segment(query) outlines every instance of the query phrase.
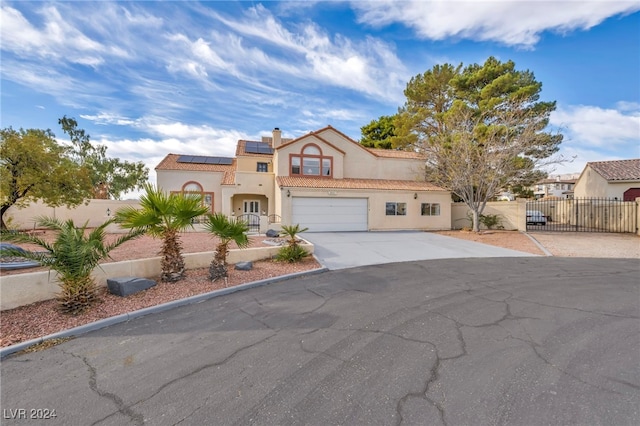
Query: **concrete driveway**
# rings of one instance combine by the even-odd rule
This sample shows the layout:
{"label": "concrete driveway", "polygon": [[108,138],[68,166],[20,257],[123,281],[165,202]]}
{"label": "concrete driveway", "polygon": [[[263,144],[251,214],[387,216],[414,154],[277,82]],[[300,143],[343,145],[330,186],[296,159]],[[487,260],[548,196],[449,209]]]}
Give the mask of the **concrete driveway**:
{"label": "concrete driveway", "polygon": [[[143,317],[96,331],[41,352],[8,357],[1,362],[3,425],[43,424],[52,425],[205,425],[330,425],[407,424],[436,425],[640,425],[640,318],[639,260],[518,257],[514,258],[452,259],[389,264],[334,271],[253,289]],[[41,419],[54,409],[56,418]]]}
{"label": "concrete driveway", "polygon": [[301,236],[315,245],[314,253],[323,265],[332,270],[362,266],[410,261],[437,259],[501,257],[527,257],[536,256],[529,253],[521,252],[475,242],[444,236],[433,233],[414,231],[385,231],[383,232],[344,232],[322,233],[305,233]]}

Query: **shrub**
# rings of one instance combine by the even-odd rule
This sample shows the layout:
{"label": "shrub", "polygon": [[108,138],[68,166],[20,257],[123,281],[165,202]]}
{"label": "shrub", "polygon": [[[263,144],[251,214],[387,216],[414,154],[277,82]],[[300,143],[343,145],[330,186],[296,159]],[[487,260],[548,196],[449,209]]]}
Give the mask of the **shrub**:
{"label": "shrub", "polygon": [[480,215],[479,218],[480,223],[484,225],[487,229],[494,229],[492,228],[501,224],[501,220],[500,215],[496,214],[489,214],[487,215]]}
{"label": "shrub", "polygon": [[276,260],[281,261],[292,263],[297,262],[301,260],[310,254],[304,248],[298,245],[291,246],[284,246],[280,248],[276,256]]}

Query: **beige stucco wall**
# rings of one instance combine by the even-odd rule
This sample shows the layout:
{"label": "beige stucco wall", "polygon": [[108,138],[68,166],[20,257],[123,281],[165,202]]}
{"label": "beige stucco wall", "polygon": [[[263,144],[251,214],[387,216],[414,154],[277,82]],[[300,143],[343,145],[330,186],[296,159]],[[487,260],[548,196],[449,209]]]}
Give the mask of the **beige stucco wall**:
{"label": "beige stucco wall", "polygon": [[[451,229],[451,198],[449,192],[429,192],[417,193],[413,191],[387,191],[365,190],[336,190],[301,188],[290,188],[291,197],[286,196],[287,190],[283,190],[282,203],[282,223],[288,225],[292,224],[292,206],[294,197],[347,198],[364,198],[368,200],[368,230],[396,230],[405,229],[438,230]],[[407,204],[407,216],[386,216],[386,202],[398,202]],[[421,216],[421,203],[440,203],[440,216]],[[418,194],[418,198],[414,200],[414,194]]]}
{"label": "beige stucco wall", "polygon": [[[0,310],[10,309],[44,300],[53,299],[60,290],[56,275],[47,271],[0,276]],[[161,275],[161,257],[150,258],[102,264],[100,268],[96,268],[93,273],[94,278],[99,286],[105,286],[108,278],[133,276],[140,277],[155,277]],[[258,248],[234,249],[229,252],[228,261],[231,265],[241,261],[253,261],[270,258],[277,253],[280,247],[262,247]],[[184,253],[185,262],[187,269],[203,268],[208,267],[213,257],[214,252]],[[307,243],[301,245],[310,253],[314,253],[314,245]]]}
{"label": "beige stucco wall", "polygon": [[221,187],[222,179],[225,177],[223,172],[184,171],[167,170],[163,170],[157,172],[157,186],[166,192],[177,191],[181,191],[184,185],[189,182],[196,182],[200,184],[205,192],[213,192],[213,211],[222,211]]}
{"label": "beige stucco wall", "polygon": [[15,229],[34,229],[37,216],[45,216],[54,217],[61,220],[65,220],[72,219],[76,225],[80,226],[87,222],[89,227],[94,227],[101,224],[110,218],[107,214],[107,209],[112,217],[118,209],[127,206],[139,207],[139,202],[136,200],[127,200],[123,201],[113,200],[89,200],[89,203],[80,205],[74,208],[60,207],[48,207],[44,204],[40,202],[35,202],[24,208],[11,207],[4,216],[5,222],[8,222],[9,227]]}
{"label": "beige stucco wall", "polygon": [[[423,162],[419,160],[399,158],[377,157],[359,145],[345,139],[337,133],[329,129],[321,133],[322,138],[333,145],[329,145],[314,135],[309,135],[292,144],[276,150],[274,161],[277,165],[277,176],[289,176],[289,154],[300,154],[304,146],[308,144],[318,145],[322,151],[322,156],[333,156],[333,178],[338,179],[345,178],[368,179],[413,180],[419,176]],[[345,152],[340,152],[336,148]]]}
{"label": "beige stucco wall", "polygon": [[236,170],[239,171],[253,172],[257,172],[257,163],[268,163],[268,172],[273,172],[273,168],[272,159],[267,157],[247,156],[238,156],[236,159]]}
{"label": "beige stucco wall", "polygon": [[[488,202],[482,214],[488,215],[493,214],[500,215],[501,223],[505,230],[526,230],[526,200],[519,200],[515,201]],[[461,229],[465,227],[470,228],[472,225],[468,219],[467,216],[471,211],[465,203],[451,203],[451,223],[452,229]]]}

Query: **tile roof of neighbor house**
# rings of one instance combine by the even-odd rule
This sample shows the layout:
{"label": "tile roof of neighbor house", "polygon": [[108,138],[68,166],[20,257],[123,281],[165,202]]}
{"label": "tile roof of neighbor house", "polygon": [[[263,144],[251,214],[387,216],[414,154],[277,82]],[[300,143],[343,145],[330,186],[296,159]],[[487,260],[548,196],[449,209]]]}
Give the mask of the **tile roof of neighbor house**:
{"label": "tile roof of neighbor house", "polygon": [[352,178],[336,179],[307,177],[289,176],[277,176],[277,184],[281,187],[318,188],[323,189],[361,189],[384,190],[434,191],[444,191],[443,189],[428,182],[418,181],[396,180],[370,179],[356,179]]}
{"label": "tile roof of neighbor house", "polygon": [[617,181],[640,180],[640,159],[630,159],[626,160],[619,160],[595,162],[590,162],[586,164],[608,181]]}
{"label": "tile roof of neighbor house", "polygon": [[549,179],[545,179],[537,182],[536,184],[553,184],[557,183],[564,184],[574,184],[576,183],[576,179],[562,180],[550,178]]}

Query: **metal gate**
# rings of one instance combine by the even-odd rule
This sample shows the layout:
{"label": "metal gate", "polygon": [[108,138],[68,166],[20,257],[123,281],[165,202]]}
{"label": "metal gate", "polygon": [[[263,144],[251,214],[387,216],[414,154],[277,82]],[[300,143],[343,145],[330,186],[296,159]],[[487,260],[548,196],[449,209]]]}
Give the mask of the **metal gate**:
{"label": "metal gate", "polygon": [[257,233],[259,232],[260,224],[260,218],[258,215],[252,214],[243,214],[238,217],[238,220],[244,221],[248,225],[249,229],[249,232],[253,233]]}
{"label": "metal gate", "polygon": [[617,199],[601,198],[578,198],[563,200],[539,200],[527,202],[527,231],[591,232],[624,233],[637,233],[637,215],[638,207],[636,201],[622,201]]}

